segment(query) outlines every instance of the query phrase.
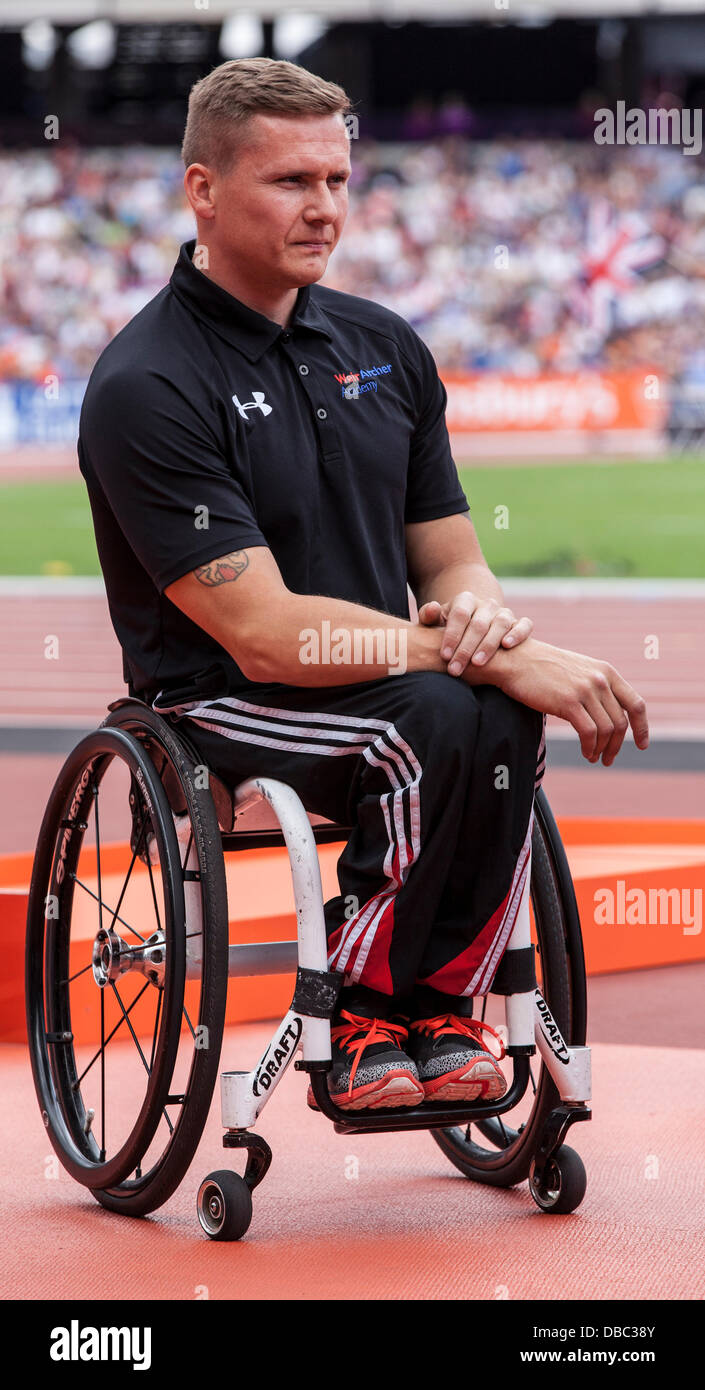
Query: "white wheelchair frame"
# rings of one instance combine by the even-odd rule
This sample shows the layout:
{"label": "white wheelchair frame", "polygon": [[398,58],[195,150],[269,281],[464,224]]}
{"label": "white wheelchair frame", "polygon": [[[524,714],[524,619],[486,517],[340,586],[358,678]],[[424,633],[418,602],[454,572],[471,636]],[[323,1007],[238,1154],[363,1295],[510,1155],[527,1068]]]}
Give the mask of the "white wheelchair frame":
{"label": "white wheelchair frame", "polygon": [[[286,843],[292,879],[297,926],[297,941],[229,946],[229,978],[298,972],[294,1001],[252,1070],[221,1072],[221,1104],[225,1146],[248,1146],[246,1137],[298,1052],[303,1055],[296,1067],[311,1072],[315,1096],[339,1132],[446,1127],[468,1116],[468,1106],[426,1107],[422,1117],[418,1110],[343,1112],[328,1099],[324,1076],[331,1063],[331,1015],[337,991],[331,992],[320,867],[312,822],[296,792],[289,785],[269,777],[254,777],[240,783],[233,792],[233,806],[239,833],[246,830],[261,811],[269,808]],[[537,985],[529,991],[505,995],[507,1055],[519,1060],[538,1050],[565,1106],[586,1107],[591,1099],[590,1048],[570,1045],[565,1041]],[[195,919],[201,910],[198,885],[186,883],[188,928],[187,979],[200,973],[200,938]],[[525,885],[506,954],[530,948],[530,860]],[[476,1102],[471,1108],[473,1118],[511,1108],[518,1098],[513,1086],[502,1102],[483,1107]],[[185,839],[188,818],[175,816],[178,837]]]}

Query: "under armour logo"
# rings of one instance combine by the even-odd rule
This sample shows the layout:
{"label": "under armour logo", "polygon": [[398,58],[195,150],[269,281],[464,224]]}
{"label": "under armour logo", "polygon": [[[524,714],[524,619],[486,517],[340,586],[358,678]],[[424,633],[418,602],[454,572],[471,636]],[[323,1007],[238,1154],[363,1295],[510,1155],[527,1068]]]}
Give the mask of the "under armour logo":
{"label": "under armour logo", "polygon": [[264,392],[258,391],[253,391],[253,400],[243,404],[239,401],[237,395],[233,394],[232,399],[240,415],[247,420],[247,411],[250,409],[259,408],[265,416],[272,412],[272,407],[264,402]]}

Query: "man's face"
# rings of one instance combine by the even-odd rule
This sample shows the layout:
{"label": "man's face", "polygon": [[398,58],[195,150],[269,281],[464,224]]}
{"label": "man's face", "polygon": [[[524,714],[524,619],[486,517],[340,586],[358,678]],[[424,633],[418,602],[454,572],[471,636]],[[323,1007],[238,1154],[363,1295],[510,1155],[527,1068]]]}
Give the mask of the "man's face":
{"label": "man's face", "polygon": [[340,238],[347,213],[347,182],[350,172],[349,141],[341,114],[294,117],[258,113],[249,120],[232,166],[226,173],[211,172],[211,186],[214,215],[208,226],[208,241],[253,283],[284,290],[318,281],[324,275],[330,254]]}

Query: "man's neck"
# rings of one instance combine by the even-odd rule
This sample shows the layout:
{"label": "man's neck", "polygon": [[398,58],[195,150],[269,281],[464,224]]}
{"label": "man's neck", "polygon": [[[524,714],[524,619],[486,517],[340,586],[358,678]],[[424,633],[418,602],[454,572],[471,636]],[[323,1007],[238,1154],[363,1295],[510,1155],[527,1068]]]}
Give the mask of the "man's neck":
{"label": "man's neck", "polygon": [[271,286],[257,285],[239,275],[237,269],[216,254],[212,248],[206,247],[208,264],[208,270],[202,264],[198,266],[202,273],[240,302],[286,329],[289,325],[298,294],[298,288],[283,289],[280,293],[273,292]]}

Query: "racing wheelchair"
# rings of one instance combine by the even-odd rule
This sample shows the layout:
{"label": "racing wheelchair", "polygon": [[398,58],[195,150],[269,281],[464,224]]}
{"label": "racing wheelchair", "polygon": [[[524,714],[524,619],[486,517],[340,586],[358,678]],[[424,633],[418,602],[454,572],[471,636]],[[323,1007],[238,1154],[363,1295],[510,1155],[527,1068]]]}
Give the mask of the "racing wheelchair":
{"label": "racing wheelchair", "polygon": [[[202,1228],[211,1240],[238,1240],[252,1221],[252,1194],[272,1162],[269,1145],[252,1127],[290,1064],[308,1074],[317,1106],[341,1135],[427,1129],[447,1159],[472,1181],[507,1188],[525,1181],[542,1212],[573,1212],[584,1196],[587,1175],[578,1153],[563,1142],[570,1125],[590,1118],[590,1053],[586,1045],[586,979],[579,915],[565,854],[544,791],[535,800],[530,876],[509,941],[479,1016],[498,1025],[513,1073],[505,1095],[492,1103],[424,1103],[409,1109],[342,1110],[331,1098],[325,1076],[331,1064],[330,1024],[342,977],[328,970],[318,844],[345,841],[353,828],[308,815],[294,789],[270,777],[252,778],[230,788],[207,766],[174,715],[159,714],[132,694],[111,703],[102,725],[79,741],[58,773],[39,832],[29,895],[26,947],[27,1026],[34,1082],[48,1136],[64,1168],[109,1210],[139,1217],[155,1210],[174,1193],[192,1162],[208,1116],[219,1067],[229,978],[297,972],[292,1004],[253,1070],[225,1071],[221,1077],[223,1145],[247,1151],[244,1177],[227,1168],[209,1174],[199,1187],[196,1210]],[[298,940],[229,945],[229,916],[237,917],[237,900],[228,903],[225,854],[272,844],[287,847],[292,876]]]}

